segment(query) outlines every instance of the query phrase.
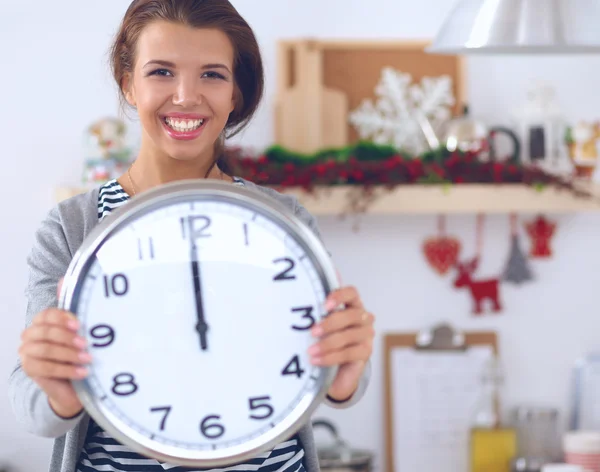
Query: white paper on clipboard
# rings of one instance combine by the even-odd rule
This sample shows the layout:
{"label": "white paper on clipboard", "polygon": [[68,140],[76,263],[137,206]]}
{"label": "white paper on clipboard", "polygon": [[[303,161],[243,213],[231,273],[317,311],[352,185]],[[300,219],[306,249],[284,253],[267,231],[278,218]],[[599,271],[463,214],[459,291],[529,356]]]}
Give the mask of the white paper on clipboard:
{"label": "white paper on clipboard", "polygon": [[393,472],[467,472],[469,468],[469,454],[470,430],[481,391],[481,376],[487,363],[494,355],[492,346],[471,346],[463,351],[423,351],[408,347],[393,348],[391,355],[391,379],[394,462]]}

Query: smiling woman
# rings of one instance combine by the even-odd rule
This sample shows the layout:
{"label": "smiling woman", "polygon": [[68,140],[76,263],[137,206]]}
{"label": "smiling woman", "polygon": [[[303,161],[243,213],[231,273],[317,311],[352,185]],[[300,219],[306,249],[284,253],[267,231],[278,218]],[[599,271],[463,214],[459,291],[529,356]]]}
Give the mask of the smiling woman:
{"label": "smiling woman", "polygon": [[[170,181],[205,178],[218,179],[268,195],[277,200],[319,237],[317,222],[296,199],[232,175],[221,157],[225,139],[237,133],[246,126],[258,107],[263,93],[263,66],[257,41],[250,27],[227,0],[135,0],[128,8],[111,50],[112,68],[123,105],[132,107],[139,117],[142,129],[141,147],[134,163],[125,174],[83,194],[67,199],[53,208],[37,230],[28,260],[29,270],[26,322],[19,351],[19,360],[9,379],[10,397],[17,417],[34,434],[56,438],[49,472],[129,471],[136,472],[199,470],[183,468],[141,455],[116,441],[89,416],[73,387],[71,380],[93,379],[89,369],[95,346],[86,347],[83,322],[74,314],[57,308],[57,288],[79,246],[98,223],[141,193]],[[310,328],[315,341],[305,353],[314,366],[337,366],[336,374],[327,392],[325,403],[335,408],[347,408],[362,398],[368,383],[373,336],[373,317],[364,307],[355,287],[342,287],[329,293],[323,311],[326,316]],[[228,472],[317,472],[319,467],[311,425],[308,421],[291,437],[285,437],[270,450],[251,458],[248,463],[230,464]],[[115,335],[105,329],[94,334],[104,338]],[[260,408],[258,404],[250,398],[250,409]],[[157,411],[170,411],[165,406]]]}

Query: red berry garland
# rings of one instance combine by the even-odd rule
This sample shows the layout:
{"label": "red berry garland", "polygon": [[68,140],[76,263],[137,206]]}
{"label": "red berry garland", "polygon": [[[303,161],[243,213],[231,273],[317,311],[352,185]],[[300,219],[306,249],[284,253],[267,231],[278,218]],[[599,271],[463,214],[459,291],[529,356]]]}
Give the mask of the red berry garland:
{"label": "red berry garland", "polygon": [[575,188],[569,180],[545,172],[541,169],[534,166],[527,166],[513,162],[481,162],[475,152],[450,152],[443,149],[415,157],[406,155],[388,146],[378,146],[367,142],[341,149],[327,150],[311,156],[306,156],[289,152],[279,146],[273,146],[257,156],[253,155],[241,148],[227,148],[225,154],[233,171],[237,175],[254,181],[259,184],[281,186],[300,186],[308,189],[318,185],[391,185],[421,183],[521,183],[535,185],[549,184],[569,189],[581,196],[588,194]]}

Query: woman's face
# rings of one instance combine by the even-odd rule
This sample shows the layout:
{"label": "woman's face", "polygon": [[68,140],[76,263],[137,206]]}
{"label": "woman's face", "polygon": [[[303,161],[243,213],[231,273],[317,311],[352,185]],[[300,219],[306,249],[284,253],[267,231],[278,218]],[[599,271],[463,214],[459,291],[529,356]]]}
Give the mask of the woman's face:
{"label": "woman's face", "polygon": [[170,22],[158,21],[148,25],[139,36],[132,80],[125,78],[124,87],[128,103],[136,107],[143,128],[142,149],[147,152],[183,161],[201,160],[207,163],[212,162],[214,145],[234,108],[233,47],[225,33],[215,29],[198,29]]}

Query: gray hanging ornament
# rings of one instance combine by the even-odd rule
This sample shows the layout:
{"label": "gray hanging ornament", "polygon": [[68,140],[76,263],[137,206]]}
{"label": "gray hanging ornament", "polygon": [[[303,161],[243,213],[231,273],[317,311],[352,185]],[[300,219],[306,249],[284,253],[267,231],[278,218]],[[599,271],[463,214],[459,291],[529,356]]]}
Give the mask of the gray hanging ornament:
{"label": "gray hanging ornament", "polygon": [[529,265],[529,261],[522,249],[517,231],[516,219],[516,215],[511,215],[511,249],[502,278],[504,281],[518,285],[534,280],[534,277]]}

